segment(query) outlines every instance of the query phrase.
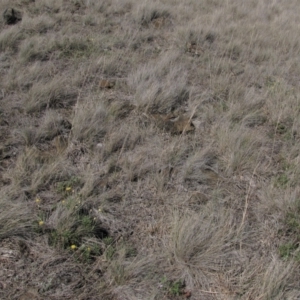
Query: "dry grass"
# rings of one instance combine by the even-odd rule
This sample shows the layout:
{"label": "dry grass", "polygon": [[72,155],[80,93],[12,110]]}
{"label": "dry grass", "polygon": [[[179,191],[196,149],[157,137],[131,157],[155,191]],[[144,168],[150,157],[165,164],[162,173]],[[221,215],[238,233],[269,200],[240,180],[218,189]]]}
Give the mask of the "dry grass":
{"label": "dry grass", "polygon": [[0,266],[0,298],[7,299],[174,299],[299,299],[300,228],[299,155],[300,135],[299,100],[299,6],[296,0],[262,1],[183,1],[175,0],[151,1],[41,0],[3,0],[0,5],[1,12],[10,7],[18,11],[22,17],[13,24],[6,24],[3,17],[0,22]]}

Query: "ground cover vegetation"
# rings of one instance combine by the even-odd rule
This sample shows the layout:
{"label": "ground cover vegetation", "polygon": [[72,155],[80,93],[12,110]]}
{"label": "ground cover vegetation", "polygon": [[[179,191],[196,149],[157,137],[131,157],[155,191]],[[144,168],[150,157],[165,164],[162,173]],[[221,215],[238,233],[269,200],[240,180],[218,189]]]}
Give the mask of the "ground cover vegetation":
{"label": "ground cover vegetation", "polygon": [[1,0],[0,30],[0,299],[129,299],[220,299],[300,299],[300,155],[300,55],[300,7],[297,0],[258,1],[178,0],[110,0]]}

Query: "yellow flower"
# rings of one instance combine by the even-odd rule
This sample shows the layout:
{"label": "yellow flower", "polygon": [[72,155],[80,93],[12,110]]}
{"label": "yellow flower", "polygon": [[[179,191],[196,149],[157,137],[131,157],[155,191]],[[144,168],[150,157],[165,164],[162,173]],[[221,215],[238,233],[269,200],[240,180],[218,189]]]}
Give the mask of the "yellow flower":
{"label": "yellow flower", "polygon": [[62,204],[65,204],[65,200],[62,200]]}
{"label": "yellow flower", "polygon": [[39,198],[36,198],[35,201],[38,205],[41,201]]}
{"label": "yellow flower", "polygon": [[44,225],[44,221],[40,220],[39,223],[40,226]]}
{"label": "yellow flower", "polygon": [[87,251],[90,252],[91,250],[90,246],[89,248],[88,246]]}
{"label": "yellow flower", "polygon": [[73,244],[72,246],[71,244],[71,249],[73,250],[77,249],[77,246]]}
{"label": "yellow flower", "polygon": [[70,187],[66,187],[65,191],[66,190],[67,191],[71,191],[73,189]]}

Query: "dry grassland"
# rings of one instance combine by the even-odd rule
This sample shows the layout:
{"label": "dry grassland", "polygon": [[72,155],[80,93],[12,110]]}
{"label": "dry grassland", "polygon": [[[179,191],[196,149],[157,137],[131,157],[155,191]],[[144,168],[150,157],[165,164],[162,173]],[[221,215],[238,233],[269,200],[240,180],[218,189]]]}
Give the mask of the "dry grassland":
{"label": "dry grassland", "polygon": [[98,299],[109,300],[180,299],[203,300],[300,299],[300,116],[300,7],[297,0],[251,1],[225,0],[163,0],[159,1],[137,0],[1,0],[0,47],[0,299]]}

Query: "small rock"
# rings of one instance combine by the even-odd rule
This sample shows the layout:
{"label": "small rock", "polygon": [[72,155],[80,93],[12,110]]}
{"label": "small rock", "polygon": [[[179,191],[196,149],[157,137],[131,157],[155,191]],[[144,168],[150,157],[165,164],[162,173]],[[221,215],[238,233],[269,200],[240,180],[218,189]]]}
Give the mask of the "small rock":
{"label": "small rock", "polygon": [[4,11],[3,16],[3,17],[5,24],[10,25],[16,24],[18,22],[22,20],[21,14],[22,13],[17,10],[13,8],[8,8]]}

